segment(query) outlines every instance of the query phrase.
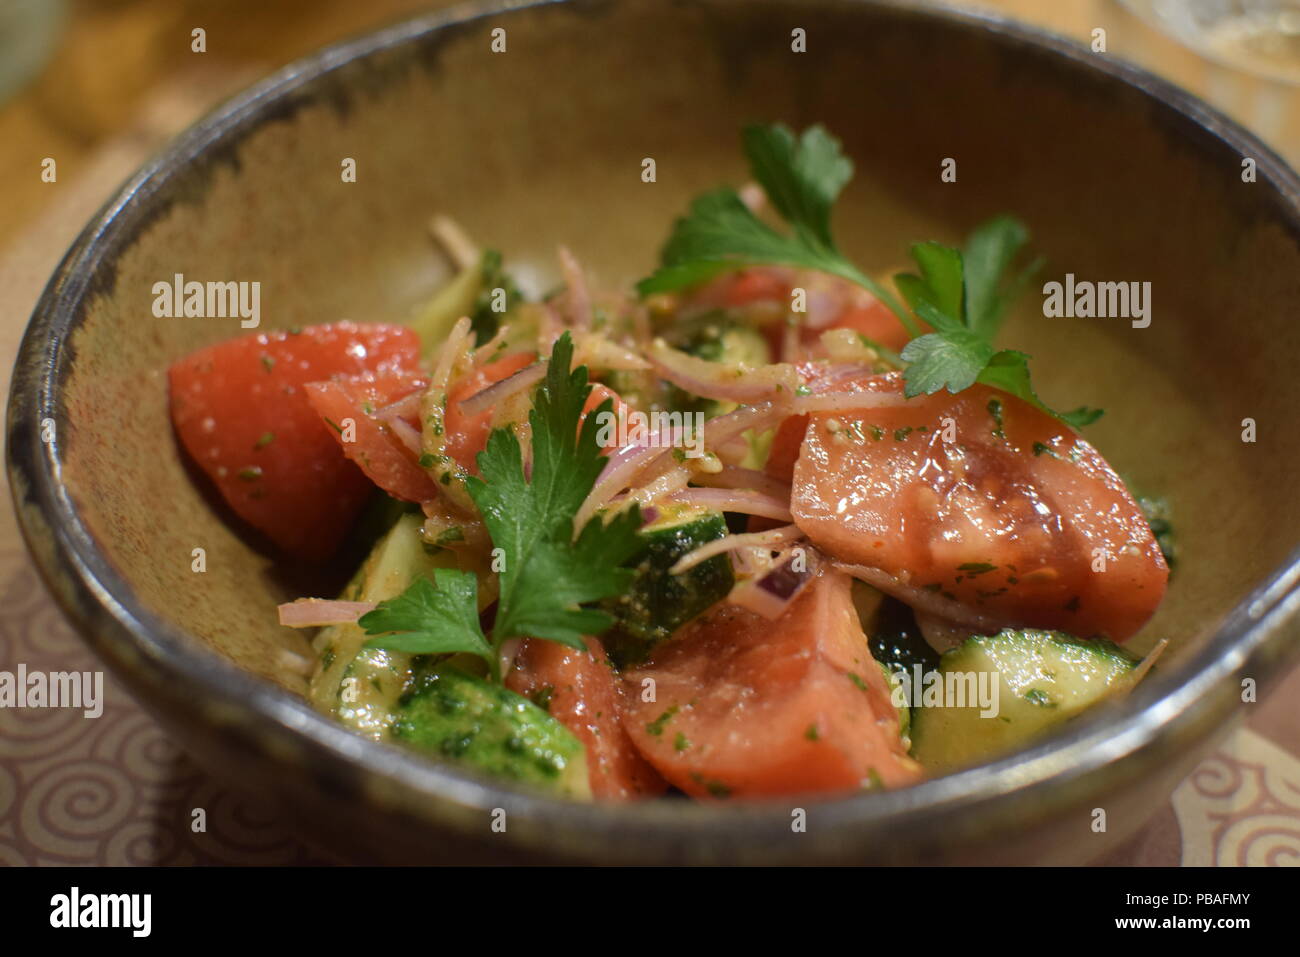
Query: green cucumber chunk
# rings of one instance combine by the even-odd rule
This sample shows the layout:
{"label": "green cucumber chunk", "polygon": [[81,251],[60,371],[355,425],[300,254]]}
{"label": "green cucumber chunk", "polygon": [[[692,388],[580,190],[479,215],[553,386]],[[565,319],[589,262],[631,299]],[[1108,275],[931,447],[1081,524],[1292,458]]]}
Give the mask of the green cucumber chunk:
{"label": "green cucumber chunk", "polygon": [[[953,708],[951,698],[941,706],[915,708],[912,717],[913,755],[929,770],[942,771],[977,763],[1026,745],[1130,683],[1137,660],[1112,643],[1099,640],[1081,640],[1059,632],[1008,629],[992,636],[974,636],[941,656],[938,674],[946,688],[963,684],[968,706]],[[980,687],[987,689],[985,701],[992,704],[994,681],[996,686],[996,714],[984,717],[978,703]],[[913,700],[925,690],[913,688]]]}
{"label": "green cucumber chunk", "polygon": [[581,743],[566,727],[532,702],[489,680],[474,677],[444,664],[440,667],[418,667],[410,684],[399,700],[392,730],[392,739],[446,761],[468,765],[495,777],[567,796],[583,798],[590,796],[585,752]]}
{"label": "green cucumber chunk", "polygon": [[[319,709],[336,716],[344,724],[371,737],[382,740],[391,724],[393,707],[411,675],[411,655],[401,652],[362,647],[369,636],[355,622],[322,628],[312,643],[320,659],[309,685],[309,699]],[[342,600],[379,602],[398,596],[419,576],[431,577],[435,567],[456,567],[456,556],[452,551],[427,547],[420,533],[423,516],[417,513],[403,513],[378,542],[342,594]]]}
{"label": "green cucumber chunk", "polygon": [[685,554],[729,533],[722,513],[699,508],[684,507],[671,510],[639,531],[644,546],[627,564],[635,570],[634,581],[627,593],[602,605],[617,621],[604,638],[611,658],[619,668],[644,661],[654,647],[670,637],[677,629],[727,596],[735,581],[729,557],[725,554],[712,557],[679,575],[671,575],[668,570]]}

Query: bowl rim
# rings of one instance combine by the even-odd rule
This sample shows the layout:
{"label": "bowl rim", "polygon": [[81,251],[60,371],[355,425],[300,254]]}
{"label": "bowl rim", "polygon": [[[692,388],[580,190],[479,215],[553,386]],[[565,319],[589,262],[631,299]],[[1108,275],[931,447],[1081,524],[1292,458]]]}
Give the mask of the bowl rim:
{"label": "bowl rim", "polygon": [[[36,564],[59,604],[88,642],[123,673],[144,662],[162,679],[230,713],[248,712],[257,721],[265,754],[299,753],[340,773],[379,777],[391,783],[407,808],[423,800],[420,818],[457,828],[465,810],[486,812],[501,806],[544,825],[542,834],[516,839],[555,852],[558,833],[620,836],[603,856],[636,859],[666,834],[716,847],[737,847],[763,834],[790,833],[791,798],[718,807],[690,802],[583,804],[510,789],[482,777],[362,738],[275,684],[246,672],[145,606],[98,546],[62,479],[59,438],[43,443],[38,424],[47,416],[61,422],[60,392],[72,363],[68,339],[105,274],[111,287],[115,258],[151,219],[150,202],[173,176],[211,150],[236,147],[286,104],[312,103],[314,82],[354,61],[423,40],[439,40],[480,21],[545,7],[583,9],[587,0],[486,0],[435,11],[341,42],[290,63],[201,118],[143,165],[92,218],[66,253],[37,303],[19,349],[9,401],[7,463],[19,523]],[[1231,706],[1209,692],[1248,671],[1264,685],[1295,652],[1284,640],[1300,608],[1300,547],[1225,617],[1209,640],[1171,673],[1156,673],[1125,700],[1078,720],[1074,727],[1023,751],[901,790],[816,801],[820,831],[922,835],[941,819],[990,807],[1013,793],[1040,804],[1069,784],[1101,786],[1093,772],[1136,755],[1160,739],[1198,740]],[[1123,60],[1095,55],[1075,41],[991,14],[898,0],[840,0],[825,5],[902,15],[992,36],[992,43],[1019,45],[1132,89],[1191,132],[1256,161],[1257,183],[1275,192],[1279,217],[1300,237],[1300,177],[1257,137],[1189,93]]]}

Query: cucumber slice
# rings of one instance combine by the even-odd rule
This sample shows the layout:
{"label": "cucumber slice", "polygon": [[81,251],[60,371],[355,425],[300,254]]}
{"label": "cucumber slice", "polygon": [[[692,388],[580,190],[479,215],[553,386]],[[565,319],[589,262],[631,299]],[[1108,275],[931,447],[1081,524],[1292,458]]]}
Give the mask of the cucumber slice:
{"label": "cucumber slice", "polygon": [[[309,698],[317,708],[337,716],[343,723],[375,739],[384,738],[391,723],[393,707],[411,675],[411,655],[402,652],[361,648],[369,636],[355,623],[323,627],[312,642],[320,661],[309,685]],[[341,596],[345,600],[378,602],[400,595],[417,576],[430,576],[436,567],[456,567],[456,556],[449,550],[428,548],[420,535],[422,515],[405,512],[377,544]]]}
{"label": "cucumber slice", "polygon": [[[912,716],[913,754],[928,770],[946,770],[976,763],[1027,744],[1128,684],[1137,661],[1113,643],[1099,640],[1082,640],[1057,632],[1007,629],[994,636],[975,636],[941,656],[938,677],[943,679],[945,688],[964,679],[968,702],[973,681],[976,693],[981,685],[990,692],[997,682],[996,716],[981,716],[980,706],[915,708]],[[926,690],[912,689],[913,701]]]}
{"label": "cucumber slice", "polygon": [[604,639],[611,658],[619,668],[643,661],[655,646],[668,638],[680,627],[726,597],[735,582],[729,556],[716,555],[679,575],[669,575],[669,569],[685,554],[728,533],[723,514],[704,509],[684,507],[672,510],[638,532],[645,545],[627,564],[635,569],[635,577],[628,593],[604,603],[604,609],[615,617],[616,623]]}
{"label": "cucumber slice", "polygon": [[571,797],[590,797],[585,751],[580,741],[562,724],[532,702],[490,681],[479,679],[444,665],[438,668],[419,667],[407,691],[400,698],[391,734],[394,740],[446,760],[469,765],[497,777]]}

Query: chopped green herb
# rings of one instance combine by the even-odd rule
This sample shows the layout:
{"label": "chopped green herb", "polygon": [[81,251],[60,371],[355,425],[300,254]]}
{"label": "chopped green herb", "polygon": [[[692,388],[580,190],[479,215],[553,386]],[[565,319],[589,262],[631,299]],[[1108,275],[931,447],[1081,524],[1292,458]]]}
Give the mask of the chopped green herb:
{"label": "chopped green herb", "polygon": [[241,469],[237,474],[238,478],[244,481],[251,482],[259,480],[262,476],[263,472],[260,466],[251,466]]}
{"label": "chopped green herb", "polygon": [[653,721],[646,724],[646,729],[647,733],[657,736],[662,735],[666,725],[676,714],[679,710],[678,706],[674,705],[665,710],[660,716]]}
{"label": "chopped green herb", "polygon": [[705,779],[702,775],[697,772],[692,772],[691,777],[693,781],[706,789],[710,796],[721,799],[729,798],[732,792],[731,788],[722,782],[712,779]]}
{"label": "chopped green herb", "polygon": [[1023,699],[1037,706],[1047,708],[1057,708],[1057,703],[1051,700],[1050,696],[1042,689],[1034,688],[1024,694]]}
{"label": "chopped green herb", "polygon": [[687,750],[690,746],[690,743],[686,736],[682,732],[678,732],[675,739],[674,744],[675,750],[679,752]]}
{"label": "chopped green herb", "polygon": [[533,703],[543,710],[549,712],[550,705],[554,695],[555,690],[553,686],[548,684],[534,692],[530,697]]}
{"label": "chopped green herb", "polygon": [[476,575],[464,570],[436,569],[436,588],[422,577],[397,598],[381,603],[358,621],[370,636],[366,645],[419,653],[470,652],[484,657],[494,677],[499,680],[500,645],[511,637],[543,638],[585,650],[584,635],[600,635],[614,622],[610,615],[585,605],[625,593],[634,572],[621,566],[640,548],[641,511],[635,505],[607,521],[599,515],[577,530],[573,520],[606,463],[596,442],[600,420],[612,410],[612,400],[606,398],[592,416],[581,415],[591,389],[586,365],[572,369],[573,343],[567,332],[554,345],[546,378],[537,392],[529,417],[533,454],[531,475],[525,475],[521,444],[511,429],[494,429],[478,459],[480,475],[463,480],[502,559],[497,608],[490,639],[482,631],[478,616]]}
{"label": "chopped green herb", "polygon": [[255,450],[264,448],[270,444],[275,440],[275,433],[268,431],[262,434],[254,445]]}
{"label": "chopped green herb", "polygon": [[997,438],[1002,439],[1006,438],[1003,428],[1002,403],[997,397],[991,397],[987,404],[987,408],[995,424],[992,434]]}
{"label": "chopped green herb", "polygon": [[435,538],[435,544],[439,546],[444,546],[452,543],[465,541],[465,537],[463,529],[459,526],[451,526],[442,530]]}

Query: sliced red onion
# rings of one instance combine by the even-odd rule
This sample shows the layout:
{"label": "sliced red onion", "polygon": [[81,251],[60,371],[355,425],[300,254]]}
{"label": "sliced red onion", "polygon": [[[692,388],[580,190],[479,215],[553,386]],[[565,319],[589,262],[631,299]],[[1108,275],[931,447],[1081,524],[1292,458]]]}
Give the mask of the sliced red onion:
{"label": "sliced red onion", "polygon": [[782,363],[791,364],[797,363],[801,357],[801,342],[800,327],[798,323],[786,321],[782,333],[780,357]]}
{"label": "sliced red onion", "polygon": [[874,392],[865,391],[817,393],[795,397],[793,408],[796,413],[840,411],[904,406],[910,401],[899,394],[890,392]]}
{"label": "sliced red onion", "polygon": [[539,382],[545,377],[549,360],[544,359],[535,362],[469,397],[459,403],[461,412],[467,416],[472,416],[488,410]]}
{"label": "sliced red onion", "polygon": [[817,572],[816,552],[812,548],[796,546],[783,553],[775,567],[763,575],[740,582],[731,592],[728,600],[732,603],[749,609],[772,621],[779,618],[815,576]]}
{"label": "sliced red onion", "polygon": [[497,331],[490,340],[474,349],[473,354],[473,363],[476,367],[485,364],[488,360],[499,357],[510,332],[510,327],[508,323],[503,322],[498,325]]}
{"label": "sliced red onion", "polygon": [[407,395],[379,409],[374,413],[377,418],[384,419],[389,417],[412,418],[418,418],[422,394],[427,385],[424,381],[417,388]]}
{"label": "sliced red onion", "polygon": [[344,601],[309,598],[304,598],[278,606],[279,622],[282,626],[296,628],[317,627],[338,624],[354,623],[357,619],[375,608],[376,603]]}
{"label": "sliced red onion", "polygon": [[703,439],[705,450],[718,450],[734,439],[741,437],[746,430],[762,431],[774,425],[789,413],[789,396],[782,399],[744,406],[728,414],[716,417],[705,423]]}
{"label": "sliced red onion", "polygon": [[926,643],[937,653],[941,655],[965,641],[972,633],[970,626],[959,624],[944,618],[939,618],[924,611],[916,610],[914,614],[917,625]]}
{"label": "sliced red onion", "polygon": [[587,334],[579,337],[576,347],[577,354],[581,357],[580,361],[600,369],[626,371],[644,371],[650,369],[651,365],[637,353],[598,334]]}
{"label": "sliced red onion", "polygon": [[665,499],[684,490],[693,478],[692,470],[684,466],[677,465],[665,457],[663,462],[669,464],[668,468],[652,476],[647,476],[644,484],[632,491],[628,496],[645,505],[660,499]]}
{"label": "sliced red onion", "polygon": [[898,599],[916,610],[956,624],[993,633],[1007,627],[1016,627],[1020,622],[976,612],[962,603],[933,592],[902,582],[893,576],[881,570],[867,566],[834,562],[836,568]]}
{"label": "sliced red onion", "polygon": [[719,445],[712,446],[710,452],[726,465],[739,466],[750,456],[750,443],[741,436],[730,439]]}
{"label": "sliced red onion", "polygon": [[756,402],[793,394],[802,382],[795,367],[787,364],[774,364],[750,367],[704,360],[670,347],[661,339],[656,339],[649,346],[647,358],[661,377],[692,394],[719,400],[741,402]]}
{"label": "sliced red onion", "polygon": [[1131,688],[1140,682],[1163,654],[1169,645],[1170,640],[1167,636],[1159,641],[1130,674],[1124,686]]}
{"label": "sliced red onion", "polygon": [[610,454],[600,476],[575,516],[575,527],[580,528],[602,507],[610,501],[615,495],[632,486],[643,470],[669,450],[663,447],[656,447],[653,443],[657,442],[658,433],[652,433],[641,443],[630,444]]}
{"label": "sliced red onion", "polygon": [[818,330],[828,327],[832,323],[844,312],[848,304],[842,287],[831,288],[821,285],[807,288],[806,311],[805,323],[809,329]]}
{"label": "sliced red onion", "polygon": [[695,484],[712,488],[735,489],[752,489],[779,500],[789,500],[792,491],[789,485],[761,471],[727,464],[720,472],[712,473],[698,472],[691,478]]}
{"label": "sliced red onion", "polygon": [[480,260],[480,253],[477,247],[457,221],[443,213],[433,216],[429,224],[430,232],[459,270],[475,268]]}
{"label": "sliced red onion", "polygon": [[550,302],[542,302],[538,317],[538,353],[544,355],[549,355],[562,332],[562,323],[559,314]]}
{"label": "sliced red onion", "polygon": [[803,532],[795,525],[792,524],[760,532],[728,535],[705,544],[681,557],[670,569],[670,574],[679,574],[712,557],[732,550],[747,547],[761,547],[769,549],[795,541],[803,537]]}
{"label": "sliced red onion", "polygon": [[822,366],[818,374],[807,381],[807,389],[814,393],[829,392],[835,385],[851,379],[856,380],[865,374],[870,375],[872,371],[860,363],[835,363]]}
{"label": "sliced red onion", "polygon": [[498,658],[499,674],[503,679],[510,674],[522,643],[522,639],[516,637],[507,639],[501,645]]}
{"label": "sliced red onion", "polygon": [[753,490],[741,489],[688,488],[670,495],[667,500],[677,503],[700,506],[715,510],[760,516],[787,523],[793,521],[788,502]]}
{"label": "sliced red onion", "polygon": [[584,274],[576,259],[568,248],[561,245],[558,251],[562,274],[566,285],[568,310],[571,323],[576,329],[584,330],[589,329],[592,323],[592,310],[591,299]]}
{"label": "sliced red onion", "polygon": [[381,418],[381,420],[391,431],[394,436],[417,458],[421,453],[421,436],[419,431],[402,418],[395,416]]}

